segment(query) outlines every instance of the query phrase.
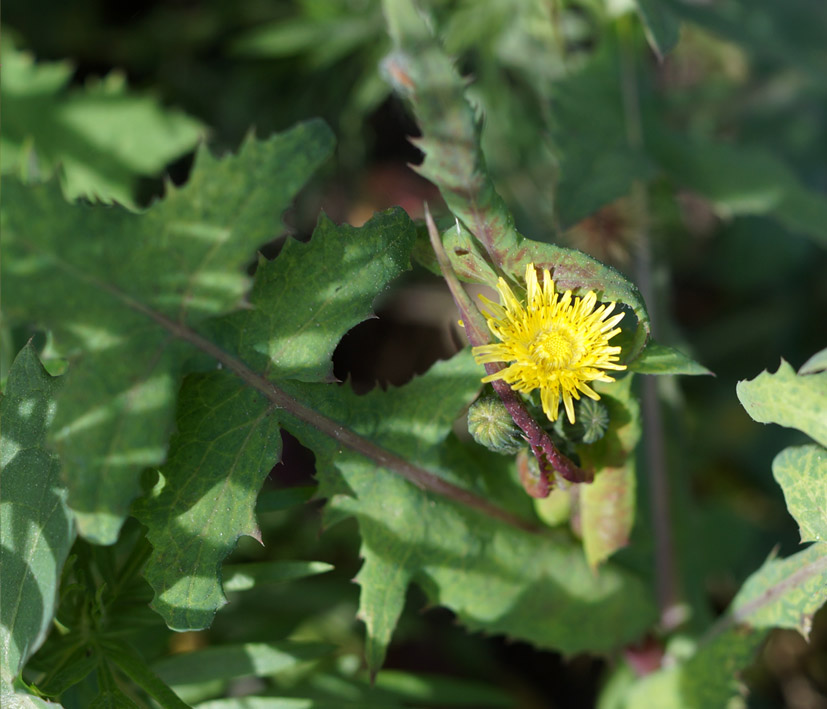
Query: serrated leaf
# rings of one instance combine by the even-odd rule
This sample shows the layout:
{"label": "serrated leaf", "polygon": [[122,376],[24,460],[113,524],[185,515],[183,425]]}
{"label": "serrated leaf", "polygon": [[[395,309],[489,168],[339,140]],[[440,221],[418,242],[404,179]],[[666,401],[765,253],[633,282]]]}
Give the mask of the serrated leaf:
{"label": "serrated leaf", "polygon": [[396,91],[410,100],[424,137],[413,141],[426,155],[417,171],[438,186],[449,208],[484,246],[496,264],[520,241],[512,217],[486,171],[484,158],[479,143],[478,121],[464,94],[465,87],[450,59],[440,47],[419,10],[408,0],[394,0],[382,3],[388,28],[396,49],[382,62],[385,75]]}
{"label": "serrated leaf", "polygon": [[680,30],[680,20],[662,0],[636,0],[637,8],[644,25],[648,42],[659,58],[663,58],[678,42]]}
{"label": "serrated leaf", "polygon": [[736,389],[739,400],[751,417],[760,423],[772,423],[801,430],[823,446],[827,446],[827,371],[805,375],[797,375],[790,365],[782,359],[779,368],[775,373],[763,372],[752,380],[745,380],[738,382]]}
{"label": "serrated leaf", "polygon": [[143,573],[155,592],[152,606],[174,630],[199,629],[209,626],[216,610],[226,602],[220,583],[220,565],[242,535],[260,538],[254,512],[258,491],[281,451],[281,439],[277,420],[258,392],[250,388],[239,388],[233,374],[224,371],[186,376],[181,390],[177,412],[178,430],[171,440],[168,460],[160,470],[160,489],[133,504],[133,513],[148,528],[147,537],[153,545],[153,551]]}
{"label": "serrated leaf", "polygon": [[0,598],[0,693],[13,694],[12,684],[19,675],[26,661],[42,644],[50,627],[55,610],[60,576],[75,534],[71,516],[65,506],[65,490],[60,480],[59,458],[46,448],[46,434],[55,414],[55,398],[62,380],[49,376],[39,361],[32,345],[28,344],[17,356],[11,368],[0,406],[2,437],[0,441],[0,464],[2,468],[2,499],[0,503],[0,568],[2,575],[2,594]]}
{"label": "serrated leaf", "polygon": [[776,627],[796,629],[807,639],[809,633],[813,615],[827,600],[827,543],[817,543],[784,559],[768,559],[761,568],[748,578],[733,601],[731,607],[731,613],[737,621],[755,628],[771,628]]}
{"label": "serrated leaf", "polygon": [[589,446],[581,446],[581,459],[584,466],[595,469],[595,482],[580,487],[580,514],[584,549],[589,566],[595,568],[628,543],[635,515],[636,476],[635,449],[641,435],[640,410],[635,396],[632,392],[632,376],[626,376],[615,384],[595,387],[609,412],[610,426],[603,438]]}
{"label": "serrated leaf", "polygon": [[252,309],[239,312],[220,320],[214,331],[219,342],[231,346],[246,363],[272,380],[287,378],[305,381],[329,381],[333,379],[331,358],[336,345],[347,330],[371,316],[373,302],[392,280],[409,268],[410,254],[414,236],[412,224],[405,212],[398,208],[377,214],[364,226],[358,229],[347,225],[337,226],[322,214],[309,244],[289,240],[276,260],[271,262],[261,261],[249,299]]}
{"label": "serrated leaf", "polygon": [[[585,561],[580,545],[565,535],[544,535],[523,531],[419,488],[303,424],[286,422],[287,429],[316,452],[320,494],[329,497],[328,505],[335,515],[350,514],[359,520],[365,567],[358,579],[363,588],[359,614],[371,624],[371,671],[376,672],[409,579],[421,585],[432,602],[450,607],[470,629],[498,633],[565,652],[607,649],[634,637],[652,619],[653,607],[643,584],[632,574],[608,564],[594,575]],[[333,391],[317,386],[305,387],[305,400],[326,415],[411,462],[439,472],[448,481],[491,497],[510,478],[507,458],[492,456],[484,467],[460,447],[451,446],[450,462],[440,456],[440,445],[448,437],[455,417],[479,388],[479,371],[467,350],[399,389],[357,396],[343,386]]]}
{"label": "serrated leaf", "polygon": [[816,541],[827,542],[827,450],[817,445],[806,445],[797,447],[788,447],[777,455],[772,464],[773,474],[783,491],[788,510],[798,523],[802,542]]}
{"label": "serrated leaf", "polygon": [[[488,252],[485,258],[477,249],[459,247],[453,243],[445,245],[454,268],[460,277],[484,280],[494,286],[496,273],[484,265],[486,258],[507,276],[520,279],[529,261],[551,270],[556,283],[563,289],[584,289],[600,291],[607,300],[617,300],[627,304],[635,311],[639,321],[633,356],[643,346],[649,331],[649,320],[645,305],[636,287],[617,271],[578,251],[525,239],[515,229],[513,216],[496,190],[487,172],[479,138],[479,121],[465,95],[465,85],[418,10],[409,0],[392,0],[384,3],[388,28],[397,49],[383,63],[385,74],[397,92],[411,102],[423,136],[413,141],[425,154],[425,160],[416,170],[437,186],[451,211]],[[631,184],[630,170],[624,165],[601,166],[600,173],[605,179],[619,174]],[[608,116],[613,133],[619,132],[613,114],[602,109],[596,113]],[[575,178],[579,195],[590,180]],[[618,194],[612,193],[605,201],[624,194],[625,189]],[[620,130],[624,147],[627,138]],[[584,123],[580,120],[575,135]],[[579,158],[573,164],[583,164]]]}
{"label": "serrated leaf", "polygon": [[[144,573],[156,593],[152,605],[173,629],[200,629],[209,626],[216,610],[226,602],[220,581],[220,565],[242,535],[259,536],[254,516],[256,497],[266,475],[279,458],[281,412],[253,388],[247,387],[227,370],[186,377],[181,393],[178,414],[179,430],[172,440],[168,462],[160,469],[161,483],[151,495],[135,504],[135,514],[148,528],[148,537],[155,547]],[[361,228],[336,227],[323,217],[309,244],[288,244],[274,262],[260,264],[250,299],[251,308],[210,322],[206,328],[227,352],[239,353],[246,363],[272,379],[330,379],[330,354],[347,330],[370,315],[373,301],[407,266],[414,237],[412,222],[399,208],[378,215]]]}
{"label": "serrated leaf", "polygon": [[6,35],[2,48],[3,79],[2,100],[4,111],[2,130],[3,172],[33,172],[25,163],[34,161],[38,176],[42,179],[51,175],[59,165],[66,198],[84,197],[134,206],[133,188],[138,177],[158,175],[168,163],[194,148],[206,130],[199,121],[180,112],[163,107],[155,97],[128,91],[124,77],[113,73],[99,81],[89,81],[83,89],[69,89],[72,67],[65,63],[35,62],[29,54],[17,50]]}
{"label": "serrated leaf", "polygon": [[278,232],[278,217],[318,164],[330,153],[332,137],[321,122],[309,122],[263,142],[248,141],[238,155],[216,160],[203,148],[199,153],[189,183],[143,214],[66,203],[54,183],[26,189],[13,180],[4,180],[4,238],[3,281],[16,298],[4,311],[11,321],[36,323],[53,331],[57,350],[70,358],[70,374],[60,396],[52,438],[66,465],[69,499],[83,535],[98,543],[113,543],[138,487],[138,472],[164,460],[181,363],[193,350],[172,338],[177,326],[197,327],[208,317],[237,308],[249,282],[242,271],[254,248]]}
{"label": "serrated leaf", "polygon": [[266,676],[288,669],[302,662],[331,654],[335,647],[327,644],[285,641],[281,642],[214,646],[188,653],[171,656],[155,663],[152,668],[160,678],[171,686],[191,684],[216,679],[229,679],[248,676]]}
{"label": "serrated leaf", "polygon": [[709,375],[713,373],[686,355],[675,349],[650,340],[638,357],[629,363],[628,367],[630,371],[642,374],[675,375]]}

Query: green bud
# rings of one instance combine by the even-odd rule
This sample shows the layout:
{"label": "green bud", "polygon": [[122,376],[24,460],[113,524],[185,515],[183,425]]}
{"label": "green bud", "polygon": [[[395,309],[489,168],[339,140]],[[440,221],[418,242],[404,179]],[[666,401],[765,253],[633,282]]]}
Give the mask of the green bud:
{"label": "green bud", "polygon": [[469,432],[476,442],[495,452],[512,455],[518,452],[525,444],[521,431],[500,399],[495,395],[483,395],[472,404],[468,412],[468,428]]}
{"label": "green bud", "polygon": [[566,437],[572,441],[591,444],[603,438],[608,428],[610,419],[607,407],[600,401],[596,401],[589,398],[583,398],[575,404],[575,424],[570,424],[567,419],[563,424],[563,430]]}

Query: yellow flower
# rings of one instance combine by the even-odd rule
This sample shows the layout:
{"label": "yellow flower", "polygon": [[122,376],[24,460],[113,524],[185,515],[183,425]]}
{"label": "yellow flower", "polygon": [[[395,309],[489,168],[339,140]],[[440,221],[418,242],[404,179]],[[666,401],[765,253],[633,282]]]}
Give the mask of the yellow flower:
{"label": "yellow flower", "polygon": [[569,421],[575,422],[573,399],[579,399],[581,393],[595,400],[601,398],[588,384],[594,381],[615,382],[604,370],[625,370],[626,366],[617,363],[621,347],[609,345],[609,340],[621,331],[616,326],[623,317],[623,312],[610,316],[616,303],[596,305],[596,294],[590,291],[583,297],[573,297],[571,292],[557,293],[548,270],[543,269],[543,285],[539,284],[533,262],[526,267],[526,306],[517,299],[503,277],[498,280],[501,305],[481,296],[486,308],[483,312],[490,330],[502,342],[474,347],[472,351],[477,364],[498,362],[511,363],[503,369],[482,379],[486,382],[502,379],[515,390],[528,393],[539,387],[543,410],[551,421],[557,420],[561,395]]}

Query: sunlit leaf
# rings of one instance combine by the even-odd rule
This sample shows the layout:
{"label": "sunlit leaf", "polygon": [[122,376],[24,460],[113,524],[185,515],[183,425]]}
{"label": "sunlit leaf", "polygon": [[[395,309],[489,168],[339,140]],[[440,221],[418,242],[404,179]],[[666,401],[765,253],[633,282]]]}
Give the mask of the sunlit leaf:
{"label": "sunlit leaf", "polygon": [[7,698],[26,661],[42,644],[51,625],[55,609],[61,572],[75,535],[73,522],[65,504],[65,490],[60,480],[59,458],[45,447],[46,434],[55,416],[55,398],[62,380],[49,377],[29,343],[20,353],[12,366],[0,406],[2,437],[0,441],[0,461],[2,465],[2,500],[0,504],[0,568],[2,572],[2,594],[0,598],[0,691],[3,695],[3,703],[19,701],[23,707],[28,699]]}
{"label": "sunlit leaf", "polygon": [[783,490],[788,510],[799,524],[802,542],[814,541],[827,542],[827,450],[817,445],[806,445],[797,447],[789,447],[781,451],[772,462],[773,475]]}
{"label": "sunlit leaf", "polygon": [[52,438],[65,463],[70,502],[84,536],[101,543],[113,543],[132,499],[138,494],[138,472],[164,460],[182,361],[193,351],[172,337],[176,326],[197,327],[208,317],[237,308],[250,282],[242,270],[257,247],[280,232],[278,217],[318,164],[330,153],[332,139],[329,130],[319,122],[310,122],[263,142],[248,141],[238,155],[217,160],[202,148],[188,184],[141,215],[119,209],[67,204],[54,183],[28,188],[12,180],[4,182],[4,240],[3,283],[16,297],[3,312],[13,322],[34,322],[53,331],[56,348],[70,358],[70,373],[59,400]]}
{"label": "sunlit leaf", "polygon": [[804,375],[798,375],[784,359],[775,373],[763,372],[753,379],[738,382],[736,391],[741,403],[753,419],[762,423],[774,423],[784,426],[801,430],[823,446],[827,446],[827,371]]}
{"label": "sunlit leaf", "polygon": [[134,189],[138,176],[157,176],[168,163],[194,148],[206,130],[200,122],[178,111],[163,107],[156,97],[130,92],[123,76],[113,73],[103,79],[89,82],[81,89],[69,89],[73,68],[66,63],[34,62],[32,56],[15,48],[9,37],[5,34],[2,49],[3,76],[2,99],[4,111],[2,129],[3,173],[20,172],[43,180],[59,168],[64,192],[68,198],[84,197],[135,206]]}

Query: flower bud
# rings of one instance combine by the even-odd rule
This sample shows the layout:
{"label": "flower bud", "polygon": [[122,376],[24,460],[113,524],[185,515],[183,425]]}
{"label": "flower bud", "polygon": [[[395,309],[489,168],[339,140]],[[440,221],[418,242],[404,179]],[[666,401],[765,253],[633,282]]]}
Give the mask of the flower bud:
{"label": "flower bud", "polygon": [[469,432],[476,442],[495,452],[512,455],[518,452],[525,444],[521,431],[500,399],[495,395],[489,395],[485,394],[472,404],[468,412],[468,428]]}
{"label": "flower bud", "polygon": [[609,425],[609,412],[604,403],[587,398],[582,398],[576,405],[576,421],[573,425],[566,420],[563,425],[563,430],[566,437],[571,441],[591,444],[603,438]]}

